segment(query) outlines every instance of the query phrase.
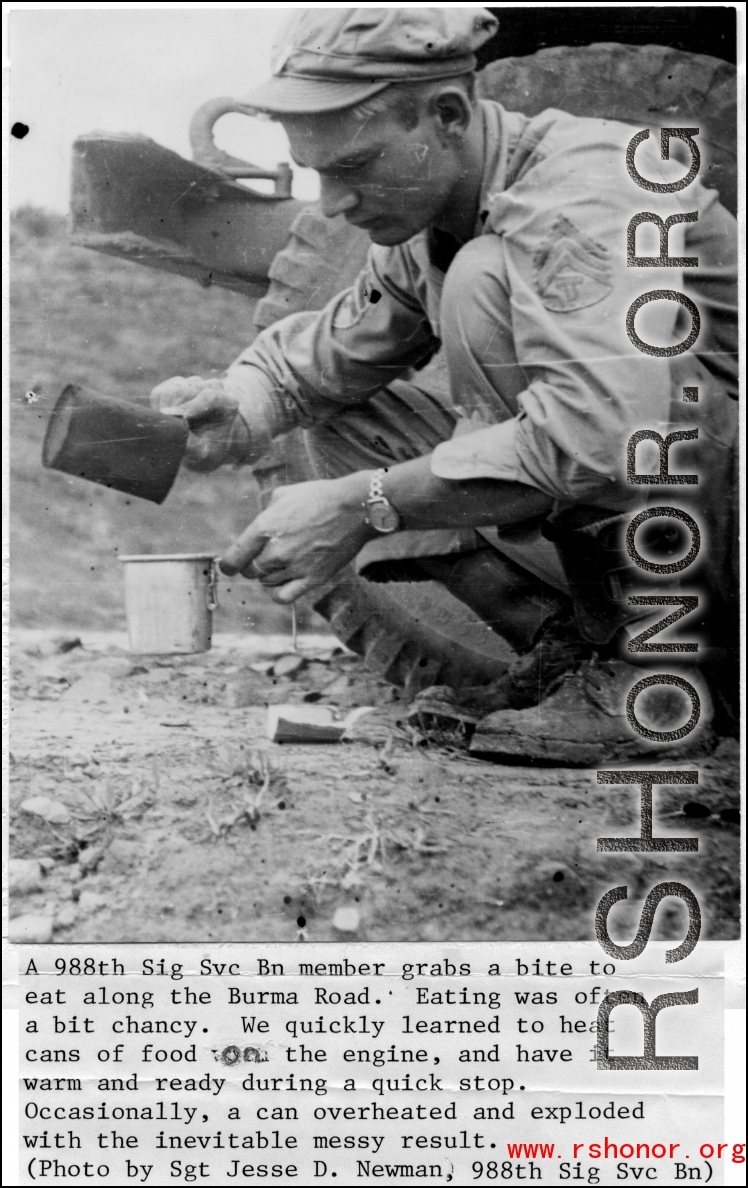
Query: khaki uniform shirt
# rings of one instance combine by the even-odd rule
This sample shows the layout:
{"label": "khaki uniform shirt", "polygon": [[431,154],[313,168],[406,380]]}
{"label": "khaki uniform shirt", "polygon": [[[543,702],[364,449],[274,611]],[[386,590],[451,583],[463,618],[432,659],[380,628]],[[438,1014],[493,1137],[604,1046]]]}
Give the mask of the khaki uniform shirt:
{"label": "khaki uniform shirt", "polygon": [[[452,396],[463,430],[431,455],[433,473],[448,479],[488,478],[526,483],[549,494],[561,505],[588,501],[614,508],[641,498],[641,489],[625,486],[625,445],[631,433],[642,428],[660,428],[693,413],[694,405],[681,405],[682,385],[701,386],[700,421],[711,414],[708,393],[726,405],[725,390],[736,386],[733,336],[736,222],[720,205],[717,194],[696,180],[679,193],[655,194],[635,184],[626,171],[626,147],[638,128],[611,121],[578,118],[552,109],[531,118],[483,101],[485,163],[476,235],[501,236],[505,258],[500,301],[510,306],[516,356],[527,383],[519,393],[493,392],[463,400],[468,385],[450,373]],[[365,269],[354,285],[318,312],[291,315],[264,331],[229,370],[260,451],[275,435],[337,415],[344,407],[363,403],[374,392],[428,357],[452,331],[440,318],[444,274],[432,258],[430,233],[426,230],[396,248],[372,245]],[[652,289],[675,290],[690,296],[701,312],[701,331],[695,346],[684,355],[658,359],[635,348],[626,332],[626,314],[634,299]],[[667,240],[670,256],[698,256],[698,268],[627,267],[627,228],[632,217],[643,210],[660,216],[696,212],[698,221],[672,226]],[[651,302],[637,314],[635,328],[646,342],[666,346],[684,340],[692,318],[676,301]],[[661,162],[657,131],[636,150],[639,174],[656,182],[682,178],[690,165],[690,151],[674,137],[670,142],[673,162]],[[637,234],[637,253],[654,257],[660,252],[657,229],[641,227]],[[580,259],[565,232],[570,223],[588,244]],[[732,432],[715,412],[713,431],[721,440]],[[679,470],[680,456],[675,454],[670,469]]]}

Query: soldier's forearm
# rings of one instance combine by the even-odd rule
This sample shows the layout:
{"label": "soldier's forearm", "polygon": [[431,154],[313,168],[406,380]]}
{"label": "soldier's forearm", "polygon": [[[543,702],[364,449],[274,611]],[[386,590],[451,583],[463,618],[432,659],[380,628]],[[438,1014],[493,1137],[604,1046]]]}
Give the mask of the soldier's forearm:
{"label": "soldier's forearm", "polygon": [[[390,467],[383,481],[383,491],[400,515],[404,529],[423,529],[457,527],[504,526],[520,522],[548,512],[554,503],[551,497],[536,488],[519,483],[485,479],[458,481],[442,479],[432,473],[430,455]],[[367,497],[373,470],[359,472],[338,480],[346,504],[363,503]]]}

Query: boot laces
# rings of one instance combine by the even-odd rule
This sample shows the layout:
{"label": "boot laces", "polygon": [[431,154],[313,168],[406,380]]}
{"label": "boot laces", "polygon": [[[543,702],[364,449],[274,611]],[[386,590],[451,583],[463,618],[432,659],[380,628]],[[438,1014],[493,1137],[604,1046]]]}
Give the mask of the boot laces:
{"label": "boot laces", "polygon": [[594,651],[591,656],[583,660],[571,671],[565,675],[564,679],[574,678],[598,692],[602,691],[604,687],[604,677],[615,678],[616,670],[611,660],[602,658],[598,652]]}

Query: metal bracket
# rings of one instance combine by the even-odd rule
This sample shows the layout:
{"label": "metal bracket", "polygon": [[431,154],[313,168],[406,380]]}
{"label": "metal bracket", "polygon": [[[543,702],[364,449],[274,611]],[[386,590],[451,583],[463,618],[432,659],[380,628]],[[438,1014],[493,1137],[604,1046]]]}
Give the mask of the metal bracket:
{"label": "metal bracket", "polygon": [[207,102],[200,107],[192,118],[189,133],[194,161],[231,178],[269,179],[275,182],[274,198],[282,199],[291,197],[292,171],[288,163],[280,163],[275,171],[263,169],[227,153],[215,144],[213,129],[218,119],[225,114],[233,112],[252,116],[256,114],[255,110],[231,98],[219,97]]}

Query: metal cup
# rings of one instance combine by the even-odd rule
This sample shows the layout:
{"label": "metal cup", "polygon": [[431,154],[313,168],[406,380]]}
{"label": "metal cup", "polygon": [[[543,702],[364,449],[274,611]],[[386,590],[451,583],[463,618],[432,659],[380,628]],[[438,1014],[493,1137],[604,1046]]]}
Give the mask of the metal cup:
{"label": "metal cup", "polygon": [[182,417],[160,413],[142,405],[93,394],[71,383],[64,389],[52,411],[43,444],[42,460],[45,467],[56,469],[159,504],[165,499],[175,479],[184,454],[188,435],[188,425]]}
{"label": "metal cup", "polygon": [[163,654],[196,653],[211,649],[212,613],[216,608],[218,575],[214,556],[203,554],[142,555],[119,556],[119,561],[124,564],[125,604],[130,650],[139,654]]}

